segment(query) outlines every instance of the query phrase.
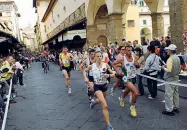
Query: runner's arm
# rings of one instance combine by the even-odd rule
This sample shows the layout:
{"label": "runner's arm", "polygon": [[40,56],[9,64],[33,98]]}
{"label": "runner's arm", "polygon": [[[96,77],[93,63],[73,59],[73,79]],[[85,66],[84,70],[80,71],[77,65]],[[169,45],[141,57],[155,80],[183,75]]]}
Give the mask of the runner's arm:
{"label": "runner's arm", "polygon": [[79,68],[82,73],[83,71],[86,66],[86,60],[82,61],[82,62],[79,67]]}
{"label": "runner's arm", "polygon": [[117,60],[113,62],[112,65],[115,71],[118,72],[118,67],[121,67],[123,65],[124,61],[125,60]]}
{"label": "runner's arm", "polygon": [[87,77],[86,72],[92,69],[92,66],[88,66],[88,68],[83,69],[82,74],[83,72],[83,76],[86,82]]}
{"label": "runner's arm", "polygon": [[74,56],[70,53],[70,60],[72,57],[72,60],[74,60]]}
{"label": "runner's arm", "polygon": [[108,64],[106,64],[108,72],[109,71],[110,72],[109,77],[114,78],[115,76],[114,72],[113,72]]}
{"label": "runner's arm", "polygon": [[61,54],[59,54],[59,60],[60,66],[62,63],[61,58]]}

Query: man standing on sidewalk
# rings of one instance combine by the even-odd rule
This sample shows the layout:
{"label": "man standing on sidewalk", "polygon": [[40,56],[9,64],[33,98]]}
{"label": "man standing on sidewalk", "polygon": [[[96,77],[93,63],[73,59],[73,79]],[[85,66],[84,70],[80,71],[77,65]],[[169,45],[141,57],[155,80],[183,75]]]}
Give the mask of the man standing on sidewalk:
{"label": "man standing on sidewalk", "polygon": [[[169,56],[166,67],[163,67],[161,68],[165,70],[165,74],[164,79],[168,82],[172,82],[177,83],[179,79],[180,69],[180,60],[178,56],[176,54],[177,47],[173,44],[172,44],[165,48],[166,49]],[[169,84],[166,84],[165,87],[165,108],[166,110],[161,113],[165,115],[173,116],[175,115],[174,112],[177,113],[179,113],[179,90],[178,86]]]}

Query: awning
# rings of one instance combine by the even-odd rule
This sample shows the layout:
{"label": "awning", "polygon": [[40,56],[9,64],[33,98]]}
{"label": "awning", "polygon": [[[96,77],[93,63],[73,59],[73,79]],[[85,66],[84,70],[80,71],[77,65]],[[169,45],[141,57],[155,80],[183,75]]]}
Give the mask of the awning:
{"label": "awning", "polygon": [[0,31],[0,37],[4,37],[4,38],[9,40],[13,42],[14,43],[19,43],[18,39],[17,39],[10,34]]}

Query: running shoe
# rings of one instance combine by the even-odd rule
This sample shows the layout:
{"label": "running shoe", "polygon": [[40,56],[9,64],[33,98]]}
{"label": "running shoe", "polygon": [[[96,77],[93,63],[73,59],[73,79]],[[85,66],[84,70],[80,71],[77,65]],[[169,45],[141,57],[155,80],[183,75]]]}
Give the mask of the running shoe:
{"label": "running shoe", "polygon": [[157,99],[155,98],[154,98],[150,96],[150,97],[147,98],[151,100]]}
{"label": "running shoe", "polygon": [[71,88],[69,86],[68,90],[68,94],[71,94]]}
{"label": "running shoe", "polygon": [[95,105],[94,100],[93,98],[90,103],[90,108],[93,109]]}
{"label": "running shoe", "polygon": [[120,97],[118,99],[120,103],[120,106],[123,107],[124,107],[125,104],[123,99]]}
{"label": "running shoe", "polygon": [[138,116],[137,115],[136,109],[135,106],[131,106],[130,108],[131,112],[131,115],[134,117]]}
{"label": "running shoe", "polygon": [[110,126],[112,125],[108,126],[108,130],[114,130],[112,126]]}
{"label": "running shoe", "polygon": [[111,88],[111,96],[114,96],[114,90],[115,89]]}

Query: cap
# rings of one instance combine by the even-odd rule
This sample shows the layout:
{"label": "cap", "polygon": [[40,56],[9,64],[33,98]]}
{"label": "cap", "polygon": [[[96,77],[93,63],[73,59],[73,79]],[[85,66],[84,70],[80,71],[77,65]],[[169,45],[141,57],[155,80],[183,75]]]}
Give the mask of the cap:
{"label": "cap", "polygon": [[177,50],[177,46],[173,44],[170,45],[164,49],[168,50],[173,50],[171,51]]}

